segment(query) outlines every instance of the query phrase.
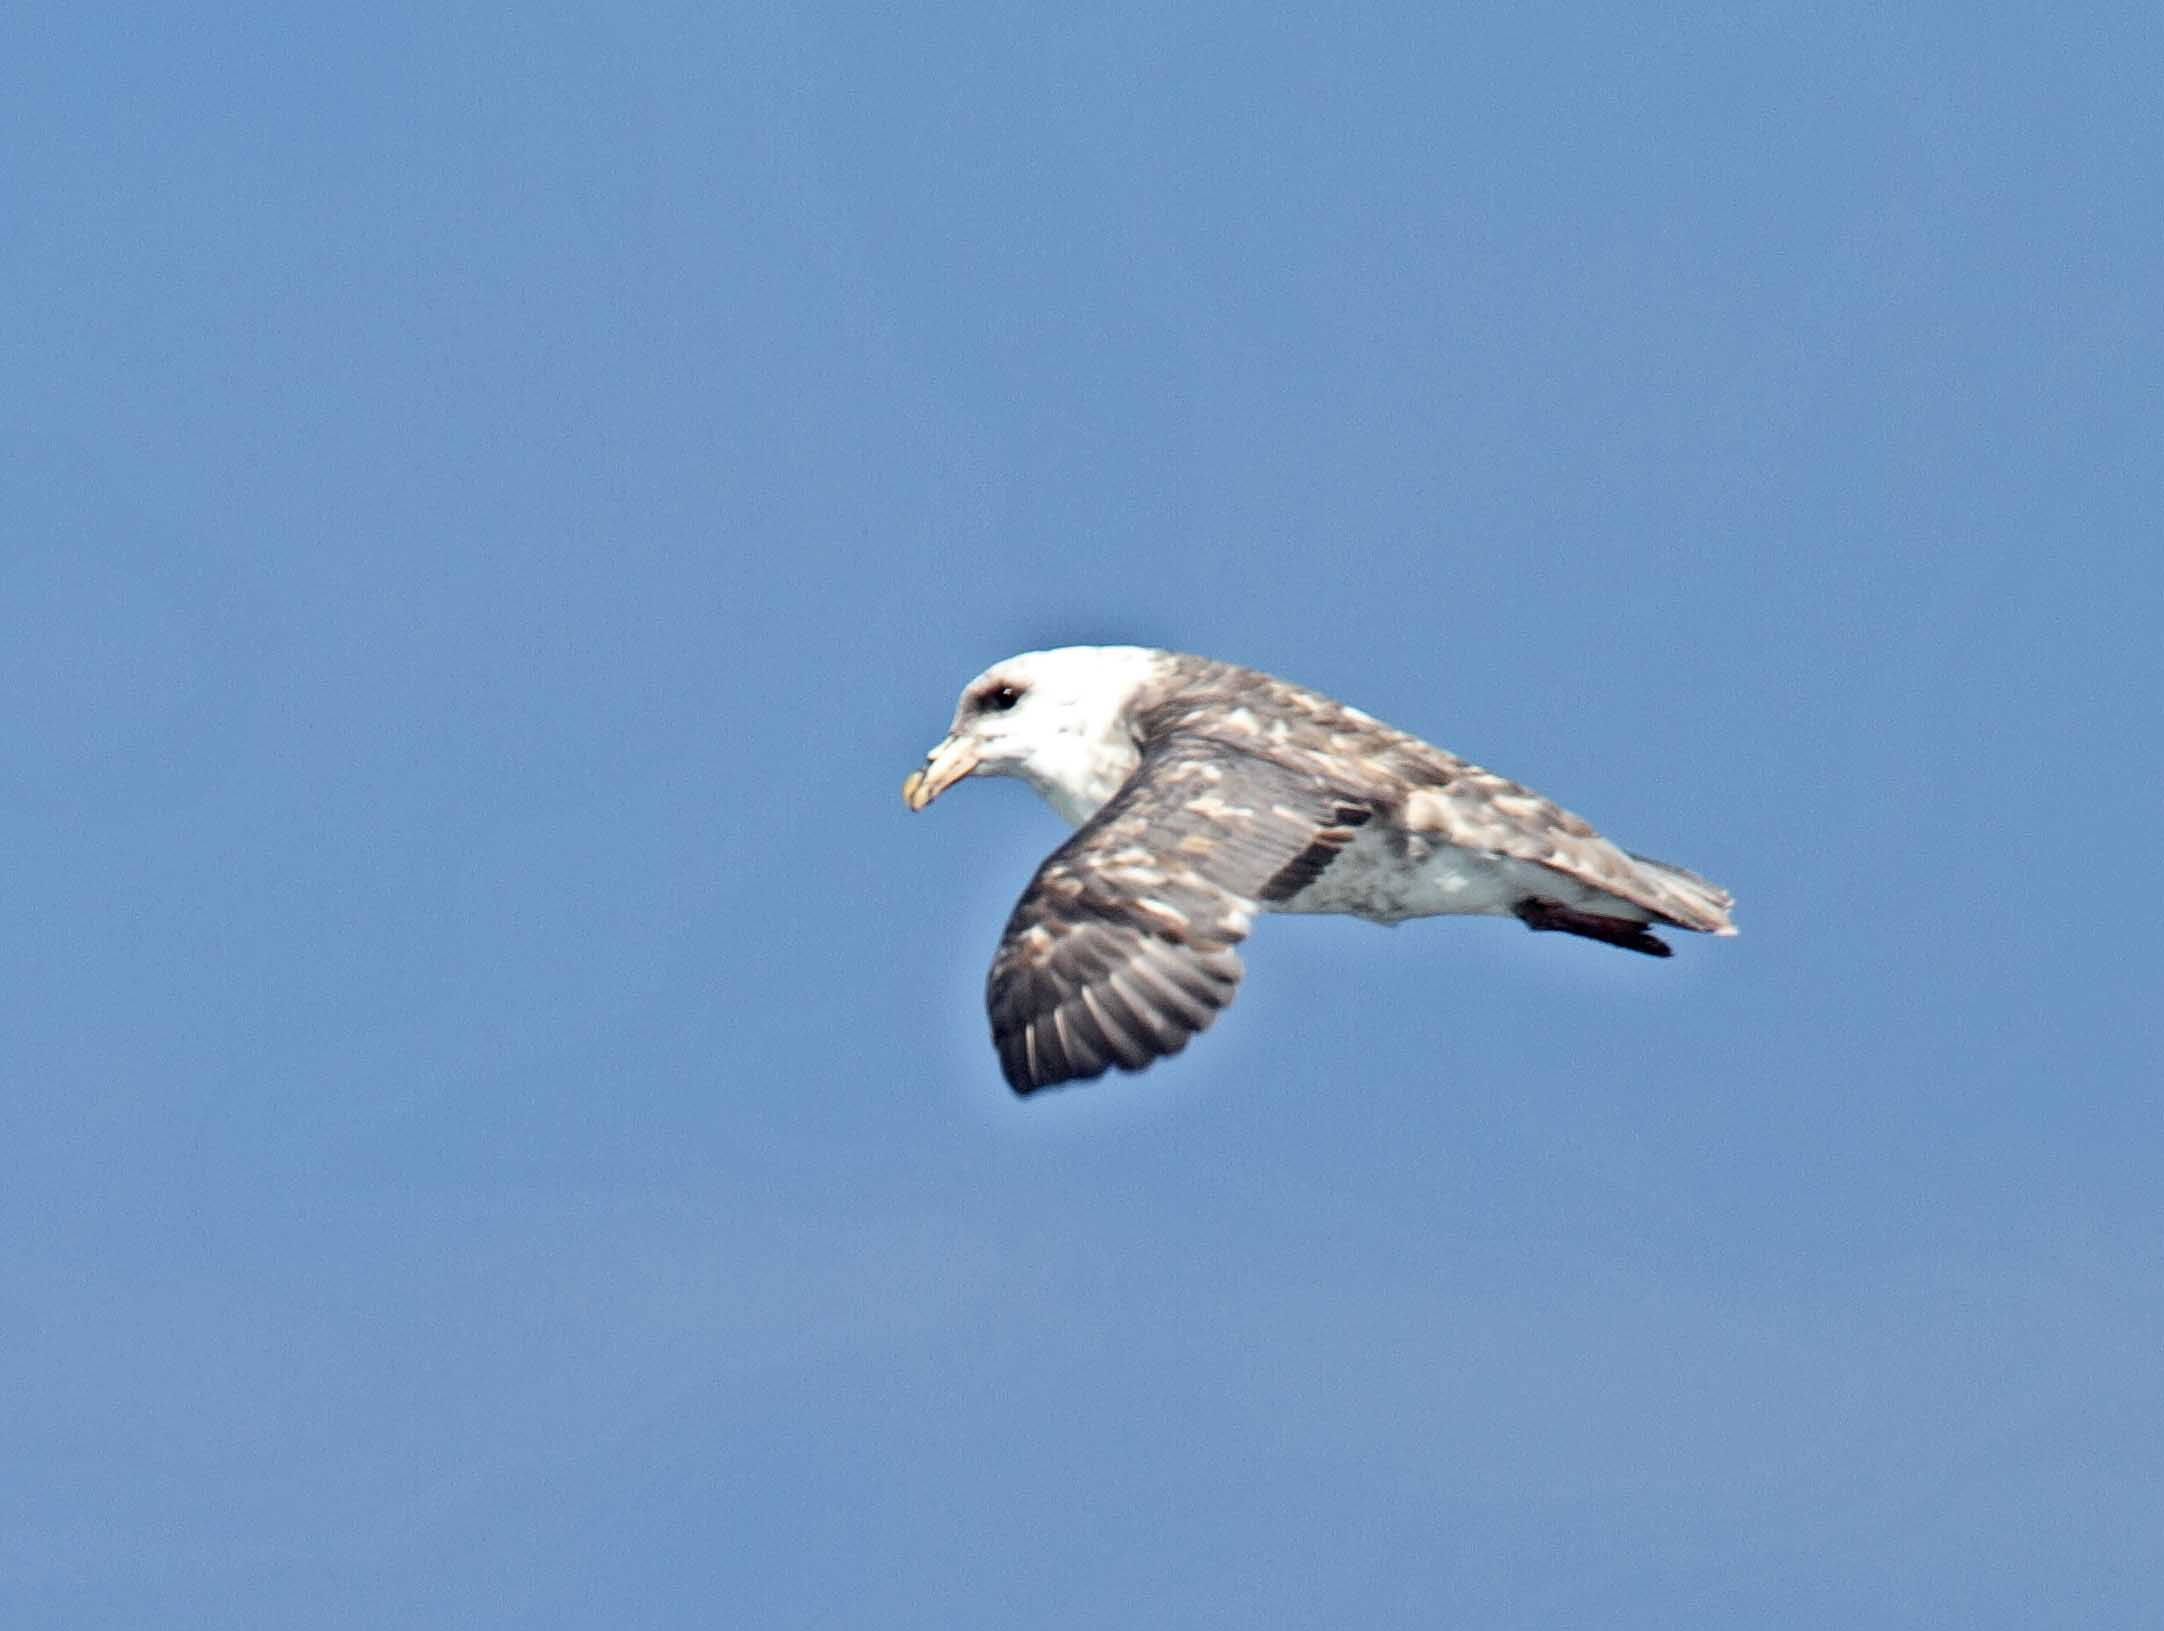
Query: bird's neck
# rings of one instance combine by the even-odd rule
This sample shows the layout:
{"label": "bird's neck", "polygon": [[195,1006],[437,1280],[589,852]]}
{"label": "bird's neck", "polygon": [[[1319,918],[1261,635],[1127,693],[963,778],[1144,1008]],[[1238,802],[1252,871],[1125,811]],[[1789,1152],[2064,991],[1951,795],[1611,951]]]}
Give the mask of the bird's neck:
{"label": "bird's neck", "polygon": [[1022,771],[1023,777],[1066,822],[1078,827],[1090,819],[1128,780],[1139,761],[1139,750],[1123,736],[1114,741],[1092,740],[1080,734],[1060,734],[1035,753]]}

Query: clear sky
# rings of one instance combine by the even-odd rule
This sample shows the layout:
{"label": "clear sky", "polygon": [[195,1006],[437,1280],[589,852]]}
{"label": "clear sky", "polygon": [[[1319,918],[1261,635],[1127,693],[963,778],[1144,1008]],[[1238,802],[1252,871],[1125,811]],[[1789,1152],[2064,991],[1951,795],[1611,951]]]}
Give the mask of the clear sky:
{"label": "clear sky", "polygon": [[[2164,26],[2146,5],[1514,7],[414,5],[71,6],[12,24],[0,110],[0,983],[0,1619],[15,1627],[2154,1626],[2164,1599],[2164,988],[2157,945],[2164,443]],[[1495,922],[1264,922],[1241,999],[1189,1053],[1140,1076],[1014,1101],[984,1034],[980,982],[1005,911],[1061,828],[1019,785],[967,784],[918,817],[897,796],[971,673],[1019,648],[1130,640],[1227,656],[1321,687],[1555,796],[1620,840],[1731,885],[1743,934],[1656,962]]]}

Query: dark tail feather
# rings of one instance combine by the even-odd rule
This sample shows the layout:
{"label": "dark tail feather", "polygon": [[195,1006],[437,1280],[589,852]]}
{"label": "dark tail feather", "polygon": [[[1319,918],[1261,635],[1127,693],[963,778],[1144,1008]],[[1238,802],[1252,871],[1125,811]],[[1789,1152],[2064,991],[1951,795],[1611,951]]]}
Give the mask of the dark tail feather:
{"label": "dark tail feather", "polygon": [[1669,957],[1672,949],[1648,930],[1644,923],[1585,912],[1550,900],[1532,898],[1522,902],[1514,909],[1516,914],[1532,930],[1565,932],[1655,957]]}

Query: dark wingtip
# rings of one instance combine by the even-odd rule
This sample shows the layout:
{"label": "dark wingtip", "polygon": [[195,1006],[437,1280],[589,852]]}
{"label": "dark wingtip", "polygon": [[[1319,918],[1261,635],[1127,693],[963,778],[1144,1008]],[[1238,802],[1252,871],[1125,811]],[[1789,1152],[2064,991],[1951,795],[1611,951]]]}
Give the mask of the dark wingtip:
{"label": "dark wingtip", "polygon": [[1134,1069],[1140,1066],[1121,1066],[1114,1060],[1096,1057],[1071,1059],[1047,1026],[1038,1030],[1039,1046],[1033,1063],[1025,1037],[1031,1026],[1027,1021],[1019,1030],[1003,1035],[995,1033],[995,1045],[1003,1075],[1010,1089],[1020,1099],[1048,1089],[1097,1080],[1113,1068]]}
{"label": "dark wingtip", "polygon": [[1026,1098],[1049,1089],[1092,1082],[1114,1069],[1131,1070],[1140,1068],[1107,1063],[1086,1070],[1069,1067],[1055,1072],[1048,1070],[1036,1077],[1029,1076],[1025,1065],[1009,1068],[1003,1058],[1002,1070],[1009,1088],[1017,1098]]}

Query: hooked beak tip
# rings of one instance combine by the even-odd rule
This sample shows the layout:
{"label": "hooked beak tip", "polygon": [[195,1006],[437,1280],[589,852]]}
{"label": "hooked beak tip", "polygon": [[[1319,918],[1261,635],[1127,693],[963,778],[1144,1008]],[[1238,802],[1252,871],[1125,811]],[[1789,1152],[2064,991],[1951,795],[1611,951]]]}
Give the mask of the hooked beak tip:
{"label": "hooked beak tip", "polygon": [[912,772],[905,780],[902,787],[903,800],[911,811],[921,811],[951,785],[969,774],[976,767],[977,755],[973,750],[950,738],[938,745],[928,756],[924,766]]}

